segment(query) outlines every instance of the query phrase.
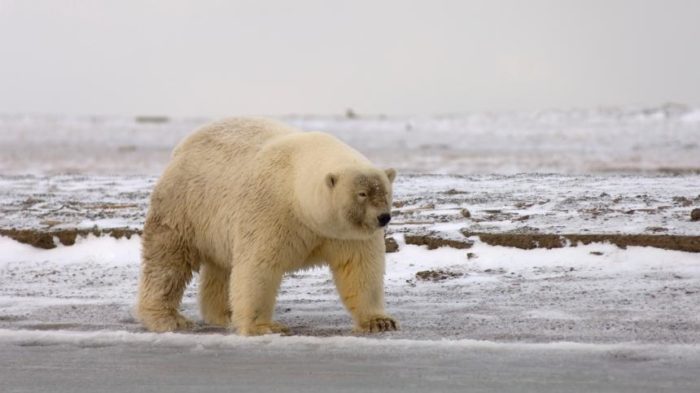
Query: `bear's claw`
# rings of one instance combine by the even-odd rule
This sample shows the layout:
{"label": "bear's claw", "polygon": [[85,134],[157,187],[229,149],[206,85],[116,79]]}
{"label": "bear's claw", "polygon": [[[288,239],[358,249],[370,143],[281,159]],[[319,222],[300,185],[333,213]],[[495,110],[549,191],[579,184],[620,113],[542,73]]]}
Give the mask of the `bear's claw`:
{"label": "bear's claw", "polygon": [[391,317],[387,316],[376,316],[369,319],[355,328],[355,332],[362,333],[376,333],[390,331],[394,331],[399,330],[399,325],[397,321]]}
{"label": "bear's claw", "polygon": [[289,328],[285,325],[278,322],[269,322],[271,323],[259,324],[255,325],[246,327],[242,327],[238,329],[238,334],[245,336],[252,336],[270,334],[279,334],[286,335],[290,333]]}
{"label": "bear's claw", "polygon": [[148,330],[156,332],[166,332],[187,330],[191,330],[194,326],[194,322],[183,316],[178,312],[170,313],[164,315],[150,316],[141,319]]}

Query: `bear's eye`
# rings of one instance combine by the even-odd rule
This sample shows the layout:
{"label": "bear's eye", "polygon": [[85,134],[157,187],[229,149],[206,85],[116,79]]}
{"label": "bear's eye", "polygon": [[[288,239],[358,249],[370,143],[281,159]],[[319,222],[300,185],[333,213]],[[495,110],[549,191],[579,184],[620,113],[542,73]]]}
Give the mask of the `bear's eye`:
{"label": "bear's eye", "polygon": [[367,193],[363,191],[364,192],[360,192],[359,191],[358,196],[362,198],[366,198],[367,197]]}

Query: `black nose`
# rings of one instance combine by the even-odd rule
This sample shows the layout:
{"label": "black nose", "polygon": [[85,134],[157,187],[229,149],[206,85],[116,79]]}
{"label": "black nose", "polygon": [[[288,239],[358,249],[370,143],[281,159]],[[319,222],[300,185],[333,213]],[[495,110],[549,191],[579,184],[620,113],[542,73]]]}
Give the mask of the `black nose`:
{"label": "black nose", "polygon": [[379,224],[382,227],[387,225],[391,219],[391,218],[390,214],[384,213],[377,217]]}

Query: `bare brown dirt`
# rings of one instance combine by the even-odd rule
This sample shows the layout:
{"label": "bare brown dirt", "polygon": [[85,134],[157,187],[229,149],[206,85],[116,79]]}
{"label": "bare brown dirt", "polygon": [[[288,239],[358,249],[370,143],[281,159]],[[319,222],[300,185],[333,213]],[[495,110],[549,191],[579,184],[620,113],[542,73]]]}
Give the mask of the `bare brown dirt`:
{"label": "bare brown dirt", "polygon": [[[629,246],[645,246],[671,250],[691,252],[700,252],[700,236],[684,236],[656,234],[652,235],[640,234],[570,234],[558,235],[550,234],[506,233],[500,234],[471,232],[461,231],[465,237],[477,236],[486,244],[527,249],[544,248],[548,249],[575,246],[579,243],[585,244],[608,242],[622,248]],[[78,237],[97,236],[110,236],[115,238],[130,237],[134,235],[141,235],[142,231],[138,229],[128,228],[118,228],[100,229],[57,229],[53,230],[29,229],[0,229],[0,235],[9,237],[19,242],[43,249],[51,249],[57,246],[53,239],[57,239],[63,245],[73,245]],[[405,234],[406,244],[426,246],[431,250],[441,247],[449,247],[457,249],[468,249],[474,244],[470,239],[461,240],[445,238],[435,234],[420,235],[412,234]],[[397,252],[399,247],[394,237],[387,237],[385,241],[387,253]]]}
{"label": "bare brown dirt", "polygon": [[694,221],[700,221],[700,208],[696,208],[691,211],[691,220]]}
{"label": "bare brown dirt", "polygon": [[55,237],[61,244],[69,246],[73,245],[78,237],[86,237],[91,234],[95,236],[110,236],[116,238],[126,237],[127,239],[134,235],[141,235],[141,230],[129,228],[121,228],[99,229],[60,229],[54,230],[16,229],[0,229],[0,235],[9,237],[21,243],[28,244],[35,247],[45,249],[51,249],[57,246],[54,241]]}
{"label": "bare brown dirt", "polygon": [[569,245],[575,246],[579,243],[586,245],[591,243],[606,242],[616,245],[621,248],[629,246],[645,246],[671,250],[691,252],[700,252],[700,236],[653,235],[639,234],[568,234],[558,235],[548,234],[508,233],[502,234],[470,232],[463,231],[462,234],[468,237],[477,236],[484,242],[490,245],[513,247],[524,249],[544,248],[548,249],[565,247]]}
{"label": "bare brown dirt", "polygon": [[[87,237],[88,235],[101,236],[110,236],[116,238],[120,238],[124,237],[128,239],[135,235],[141,235],[142,231],[137,229],[129,228],[120,228],[100,229],[95,228],[82,230],[76,229],[39,230],[29,229],[0,229],[0,236],[5,236],[21,243],[44,249],[52,249],[57,246],[54,239],[58,239],[61,244],[68,246],[73,245],[78,237]],[[386,253],[398,252],[399,247],[396,241],[392,236],[385,239]]]}
{"label": "bare brown dirt", "polygon": [[454,278],[458,278],[464,276],[464,273],[445,270],[426,270],[417,272],[415,276],[417,280],[426,281],[439,282]]}
{"label": "bare brown dirt", "polygon": [[389,253],[397,252],[399,249],[398,243],[396,241],[393,237],[389,237],[385,238],[385,244],[386,252]]}
{"label": "bare brown dirt", "polygon": [[437,235],[425,235],[405,234],[405,240],[407,244],[418,245],[426,245],[430,251],[431,250],[445,246],[460,249],[469,249],[474,243],[470,240],[460,240],[443,238]]}

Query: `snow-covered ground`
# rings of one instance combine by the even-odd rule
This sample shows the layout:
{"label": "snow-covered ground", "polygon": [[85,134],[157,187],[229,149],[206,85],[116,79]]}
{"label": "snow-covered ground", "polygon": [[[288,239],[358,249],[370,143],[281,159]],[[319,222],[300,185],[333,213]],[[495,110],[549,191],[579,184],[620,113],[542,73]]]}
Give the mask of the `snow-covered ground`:
{"label": "snow-covered ground", "polygon": [[[620,249],[613,245],[599,244],[550,250],[523,250],[477,243],[468,250],[441,248],[429,251],[424,247],[403,244],[399,238],[400,251],[387,255],[386,296],[389,311],[401,321],[402,331],[381,336],[386,339],[431,340],[454,340],[471,339],[507,342],[540,342],[567,341],[597,343],[638,342],[678,344],[698,344],[700,340],[700,254],[639,247]],[[139,259],[139,239],[79,238],[75,245],[43,250],[0,237],[0,307],[0,329],[55,329],[84,331],[106,330],[138,332],[143,330],[130,314],[136,294]],[[325,268],[289,274],[282,285],[277,308],[278,319],[289,325],[295,334],[313,336],[346,336],[350,334],[351,320],[339,302],[329,273]],[[184,299],[184,313],[198,319],[195,279]],[[197,331],[225,331],[201,325]]]}
{"label": "snow-covered ground", "polygon": [[[637,234],[700,235],[700,225],[690,220],[692,208],[700,206],[700,175],[563,175],[541,174],[497,175],[399,175],[395,184],[393,218],[388,229],[390,233],[399,232],[422,233],[439,232],[449,236],[463,237],[458,231],[477,233],[523,233],[534,232],[548,234]],[[0,176],[0,228],[45,230],[101,228],[141,228],[146,214],[150,192],[157,179],[153,176],[96,176],[74,175],[48,176]],[[463,209],[469,210],[469,217],[464,217]]]}
{"label": "snow-covered ground", "polygon": [[[388,310],[401,322],[401,331],[373,336],[353,336],[349,316],[340,304],[327,269],[298,272],[285,277],[275,310],[278,319],[292,328],[292,337],[243,338],[201,323],[190,333],[148,334],[132,316],[138,276],[140,238],[78,237],[70,247],[55,238],[53,249],[40,249],[0,235],[0,391],[234,391],[500,391],[697,391],[700,362],[700,253],[596,242],[569,247],[522,249],[495,245],[474,235],[589,234],[680,238],[692,245],[700,243],[700,221],[690,221],[690,210],[700,207],[700,111],[674,106],[645,110],[615,109],[517,114],[476,114],[417,118],[289,116],[284,119],[305,128],[331,131],[381,164],[400,169],[390,234],[398,243],[398,251],[387,254],[386,297]],[[124,229],[135,235],[141,229],[151,187],[177,140],[208,119],[140,119],[111,117],[1,116],[0,128],[0,230],[53,235],[64,229]],[[469,248],[440,247],[432,250],[407,240],[414,235],[432,235],[461,242]],[[198,321],[196,278],[185,294],[183,312]]]}

